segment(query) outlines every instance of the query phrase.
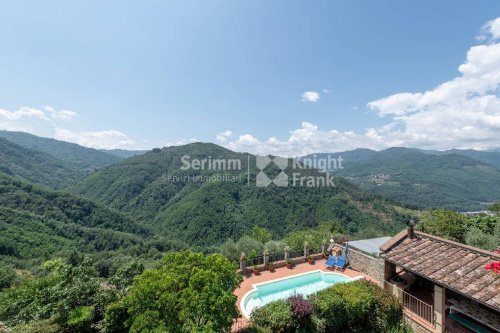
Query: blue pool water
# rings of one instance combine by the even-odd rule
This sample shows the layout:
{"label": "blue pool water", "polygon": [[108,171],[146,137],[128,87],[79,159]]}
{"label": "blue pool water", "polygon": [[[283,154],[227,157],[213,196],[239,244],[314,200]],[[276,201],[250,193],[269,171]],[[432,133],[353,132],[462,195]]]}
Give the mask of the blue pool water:
{"label": "blue pool water", "polygon": [[248,293],[244,296],[241,302],[241,308],[244,315],[249,317],[253,309],[264,305],[275,300],[288,298],[290,296],[296,294],[307,296],[321,290],[329,287],[336,283],[347,282],[351,279],[343,274],[323,272],[319,270],[311,272],[273,281],[254,285],[255,290]]}

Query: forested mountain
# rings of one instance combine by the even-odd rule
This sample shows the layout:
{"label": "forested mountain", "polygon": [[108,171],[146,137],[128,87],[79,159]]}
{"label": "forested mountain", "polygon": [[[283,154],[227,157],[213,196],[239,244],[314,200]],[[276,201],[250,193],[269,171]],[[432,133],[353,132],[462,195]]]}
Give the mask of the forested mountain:
{"label": "forested mountain", "polygon": [[422,151],[424,152],[428,152],[432,154],[439,155],[447,155],[454,154],[469,157],[496,167],[496,168],[500,168],[500,151],[481,151],[469,149],[468,150],[452,149],[445,151]]}
{"label": "forested mountain", "polygon": [[[500,170],[494,166],[498,161],[498,153],[469,150],[453,150],[442,152],[403,148],[392,148],[378,152],[360,149],[346,152],[331,154],[333,156],[343,156],[343,169],[331,170],[336,175],[345,177],[357,184],[362,188],[412,206],[420,208],[430,208],[441,207],[464,211],[484,209],[487,204],[498,200],[500,195]],[[329,154],[315,154],[323,157]]]}
{"label": "forested mountain", "polygon": [[0,172],[30,181],[34,183],[46,186],[51,188],[58,189],[62,188],[71,184],[84,176],[84,171],[78,170],[74,168],[69,164],[53,157],[45,153],[25,148],[20,146],[0,137]]}
{"label": "forested mountain", "polygon": [[[299,186],[277,187],[273,185],[262,187],[255,187],[255,156],[234,152],[213,144],[195,143],[189,145],[152,150],[141,156],[136,156],[96,171],[74,187],[74,191],[87,197],[125,212],[137,219],[143,221],[162,234],[177,238],[189,244],[203,246],[219,244],[228,238],[236,239],[247,232],[255,225],[267,228],[278,238],[291,231],[314,227],[323,222],[339,225],[349,234],[381,235],[400,229],[406,218],[396,210],[394,204],[380,197],[361,191],[355,186],[340,178],[334,180],[336,187],[313,187]],[[228,159],[241,161],[241,170],[181,170],[181,159],[184,155],[202,160]],[[192,176],[213,176],[222,174],[235,176],[231,181],[193,181]],[[317,177],[325,176],[314,170],[301,170],[302,174]],[[265,170],[272,178],[280,172],[275,166]],[[291,165],[284,171],[292,178]],[[248,183],[247,171],[251,175]],[[170,177],[179,177],[177,181]]]}
{"label": "forested mountain", "polygon": [[101,149],[99,150],[106,153],[121,158],[119,159],[123,159],[138,155],[142,155],[148,151],[149,150],[134,150],[114,149]]}
{"label": "forested mountain", "polygon": [[57,159],[68,163],[76,168],[88,170],[89,169],[94,169],[109,165],[118,161],[123,158],[95,149],[88,148],[72,143],[37,136],[23,132],[16,132],[0,130],[0,136],[16,144],[26,148],[46,153]]}
{"label": "forested mountain", "polygon": [[83,199],[66,193],[47,190],[32,184],[1,174],[0,176],[0,262],[10,262],[19,267],[30,267],[34,264],[47,259],[59,256],[65,256],[72,251],[90,254],[120,250],[137,255],[149,250],[145,245],[146,237],[150,238],[151,234],[146,228],[138,224],[128,217],[114,210],[95,203],[87,199]]}

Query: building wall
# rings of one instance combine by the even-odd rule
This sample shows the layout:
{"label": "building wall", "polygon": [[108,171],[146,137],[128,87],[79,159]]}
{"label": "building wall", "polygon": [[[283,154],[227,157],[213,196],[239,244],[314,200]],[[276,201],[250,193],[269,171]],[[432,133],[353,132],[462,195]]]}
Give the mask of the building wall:
{"label": "building wall", "polygon": [[404,317],[404,322],[414,330],[419,333],[434,333],[433,330],[431,330],[418,322],[418,321],[413,320],[413,319],[405,314]]}
{"label": "building wall", "polygon": [[366,254],[354,248],[349,248],[348,255],[349,265],[354,269],[362,272],[376,279],[379,283],[383,285],[384,277],[384,260],[378,257]]}

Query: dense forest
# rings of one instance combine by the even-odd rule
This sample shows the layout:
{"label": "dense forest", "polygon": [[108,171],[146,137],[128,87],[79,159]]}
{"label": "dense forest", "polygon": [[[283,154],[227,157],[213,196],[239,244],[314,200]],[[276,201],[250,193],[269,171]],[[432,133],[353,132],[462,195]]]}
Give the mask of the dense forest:
{"label": "dense forest", "polygon": [[86,172],[77,169],[65,162],[57,159],[46,153],[25,148],[20,146],[0,137],[0,172],[9,175],[51,188],[56,189],[61,189],[71,184],[84,177]]}
{"label": "dense forest", "polygon": [[[163,234],[173,235],[186,243],[203,246],[220,243],[229,238],[238,238],[247,232],[255,225],[267,228],[277,237],[283,237],[292,231],[315,227],[324,222],[341,225],[347,233],[354,235],[373,236],[382,235],[397,231],[404,225],[407,217],[395,203],[363,191],[341,178],[335,178],[335,187],[314,187],[298,186],[278,187],[274,186],[262,187],[255,186],[255,156],[233,152],[214,144],[195,143],[183,146],[163,148],[130,158],[108,167],[98,170],[74,186],[73,190],[79,194],[127,213]],[[193,158],[231,159],[241,161],[241,170],[182,170],[181,158],[186,155]],[[215,176],[223,173],[235,176],[235,180],[199,182],[184,180],[183,176]],[[303,169],[300,174],[317,177],[325,175],[315,170]],[[270,175],[280,172],[271,166],[267,171]],[[284,173],[293,174],[291,162]],[[180,177],[181,181],[168,181],[172,177]]]}
{"label": "dense forest", "polygon": [[32,269],[44,261],[56,257],[67,257],[74,252],[88,255],[95,260],[95,264],[105,276],[108,272],[106,265],[133,257],[158,258],[162,252],[172,249],[182,249],[186,247],[184,244],[155,235],[146,227],[136,222],[126,215],[115,210],[71,194],[49,190],[0,173],[0,262],[5,265],[23,269]]}
{"label": "dense forest", "polygon": [[363,149],[333,154],[315,154],[316,158],[328,155],[334,157],[343,156],[343,169],[335,169],[331,170],[334,175],[345,177],[356,184],[362,189],[393,199],[401,203],[418,209],[439,208],[446,208],[461,211],[470,211],[483,210],[491,203],[500,198],[500,188],[491,184],[500,184],[500,153],[494,152],[467,150],[432,151],[403,148],[391,148],[379,152]]}

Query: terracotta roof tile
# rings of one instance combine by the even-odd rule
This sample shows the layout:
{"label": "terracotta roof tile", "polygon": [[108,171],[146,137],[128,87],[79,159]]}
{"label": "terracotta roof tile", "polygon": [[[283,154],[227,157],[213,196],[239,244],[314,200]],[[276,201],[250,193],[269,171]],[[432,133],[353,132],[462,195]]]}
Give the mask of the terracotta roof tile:
{"label": "terracotta roof tile", "polygon": [[489,306],[500,311],[500,277],[495,276],[484,269],[486,264],[500,259],[499,255],[494,253],[419,232],[415,232],[414,239],[406,239],[406,231],[403,231],[381,246],[382,257],[387,260],[410,271]]}

